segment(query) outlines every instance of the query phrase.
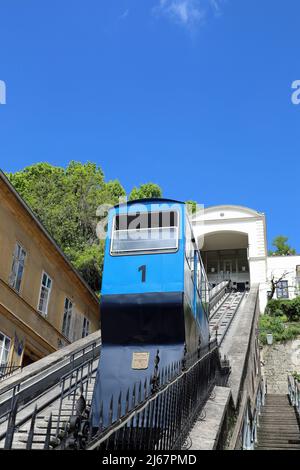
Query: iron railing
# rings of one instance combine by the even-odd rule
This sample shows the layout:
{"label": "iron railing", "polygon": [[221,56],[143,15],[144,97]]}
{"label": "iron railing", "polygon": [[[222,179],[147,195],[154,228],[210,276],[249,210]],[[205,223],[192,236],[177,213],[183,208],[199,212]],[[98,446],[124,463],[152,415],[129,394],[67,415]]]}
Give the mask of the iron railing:
{"label": "iron railing", "polygon": [[4,365],[0,365],[0,380],[1,380],[10,376],[15,372],[21,370],[21,366],[17,366],[12,364],[8,364]]}
{"label": "iron railing", "polygon": [[[21,383],[17,383],[9,390],[10,394],[6,409],[0,417],[0,423],[7,421],[7,425],[6,432],[0,436],[0,438],[4,438],[4,448],[8,449],[12,448],[15,431],[26,422],[30,422],[30,428],[26,448],[31,449],[33,442],[35,425],[37,413],[48,407],[54,402],[59,399],[59,412],[57,418],[55,415],[56,422],[55,427],[56,433],[53,429],[53,422],[52,415],[49,416],[45,441],[45,449],[49,449],[53,445],[57,445],[60,441],[61,436],[66,434],[61,432],[61,427],[66,425],[62,422],[63,416],[63,400],[72,400],[73,406],[70,414],[74,413],[76,399],[75,394],[84,386],[86,395],[88,381],[91,380],[91,376],[96,370],[95,362],[99,357],[99,346],[98,342],[93,342],[86,347],[79,349],[68,358],[69,368],[71,365],[71,370],[67,373],[58,379],[60,390],[57,394],[50,394],[49,400],[47,400],[47,393],[55,386],[51,374],[47,382],[47,376],[42,376],[42,380],[45,381],[42,394],[35,395],[36,386],[34,381],[25,388],[21,388]],[[42,405],[33,407],[37,397],[45,396],[45,399],[41,400]],[[58,368],[56,375],[61,371],[68,369],[64,362],[63,366]],[[22,418],[18,419],[18,415],[22,410]],[[53,442],[53,432],[56,436]],[[28,413],[25,411],[28,407]]]}
{"label": "iron railing", "polygon": [[85,346],[78,349],[68,357],[63,357],[62,360],[57,363],[53,364],[41,371],[37,371],[35,375],[23,378],[25,379],[16,377],[15,381],[7,387],[0,390],[0,423],[5,421],[13,408],[13,401],[15,396],[18,396],[18,407],[27,405],[28,404],[42,394],[47,392],[51,387],[60,382],[62,376],[68,372],[66,371],[72,371],[76,366],[84,364],[92,358],[99,357],[100,351],[100,338],[98,341],[94,341]]}
{"label": "iron railing", "polygon": [[[222,365],[216,343],[200,358],[194,355],[185,358],[160,371],[156,369],[150,381],[141,382],[130,391],[128,389],[125,400],[125,414],[121,416],[122,404],[122,393],[116,403],[111,399],[108,415],[110,425],[103,430],[103,405],[101,406],[99,427],[89,440],[86,446],[89,450],[97,449],[102,451],[107,450],[162,450],[181,449],[187,435],[211,393],[215,385],[225,385],[230,371],[228,362]],[[117,419],[113,422],[115,411]]]}
{"label": "iron railing", "polygon": [[[71,405],[70,411],[70,415],[74,416],[75,412],[81,414],[90,404],[87,398],[88,390],[88,386],[92,381],[95,376],[98,364],[95,364],[95,357],[92,357],[86,362],[78,366],[61,378],[60,383],[61,392],[56,427],[56,435],[60,438],[66,434],[64,433],[60,436],[62,428],[65,428],[65,422],[62,413],[65,404]],[[79,401],[76,399],[79,391],[79,399],[81,403],[79,407]]]}
{"label": "iron railing", "polygon": [[291,404],[294,408],[296,412],[299,424],[300,424],[300,384],[298,380],[294,377],[290,375],[288,375],[288,391],[289,399]]}
{"label": "iron railing", "polygon": [[265,397],[267,393],[267,384],[266,380],[262,377],[258,385],[256,396],[255,403],[253,411],[251,411],[251,405],[249,397],[248,399],[243,420],[242,439],[242,450],[254,450],[257,443],[257,434],[259,426],[259,420],[261,415],[262,409],[265,403]]}

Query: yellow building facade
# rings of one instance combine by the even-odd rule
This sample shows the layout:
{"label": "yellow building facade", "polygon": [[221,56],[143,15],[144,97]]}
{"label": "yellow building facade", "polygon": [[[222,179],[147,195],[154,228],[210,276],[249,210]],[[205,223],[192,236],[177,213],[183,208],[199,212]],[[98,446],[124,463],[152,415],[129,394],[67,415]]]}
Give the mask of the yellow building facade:
{"label": "yellow building facade", "polygon": [[74,268],[40,222],[14,189],[3,173],[0,170],[0,374],[9,366],[24,366],[49,354],[62,347],[99,329],[100,325],[100,315],[99,302],[97,297]]}

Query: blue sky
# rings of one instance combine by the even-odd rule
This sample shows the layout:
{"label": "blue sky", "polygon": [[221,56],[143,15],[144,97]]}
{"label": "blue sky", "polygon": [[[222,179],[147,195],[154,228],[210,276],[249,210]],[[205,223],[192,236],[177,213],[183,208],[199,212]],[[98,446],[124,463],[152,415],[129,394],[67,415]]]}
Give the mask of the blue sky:
{"label": "blue sky", "polygon": [[165,196],[184,200],[192,199],[206,205],[223,204],[245,205],[266,213],[269,241],[277,234],[285,234],[300,252],[299,184],[300,176],[300,107],[291,103],[291,83],[300,78],[299,35],[300,1],[296,0],[45,0],[0,0],[0,79],[5,81],[7,89],[6,105],[0,105],[0,167],[6,171],[14,171],[36,162],[47,161],[56,165],[66,165],[70,159],[97,162],[103,169],[107,179],[119,179],[128,191],[135,185],[149,181],[156,182],[162,186]]}

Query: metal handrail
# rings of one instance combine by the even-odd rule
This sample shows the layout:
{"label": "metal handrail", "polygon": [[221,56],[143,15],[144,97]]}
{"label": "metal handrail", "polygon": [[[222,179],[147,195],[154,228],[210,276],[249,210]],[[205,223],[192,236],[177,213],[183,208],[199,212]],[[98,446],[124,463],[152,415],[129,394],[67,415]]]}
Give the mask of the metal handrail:
{"label": "metal handrail", "polygon": [[[23,399],[22,401],[22,394],[19,389],[15,390],[12,400],[11,408],[6,415],[8,417],[6,433],[2,434],[1,438],[5,437],[5,448],[8,449],[12,447],[14,433],[16,428],[22,425],[26,422],[31,422],[27,448],[31,448],[34,435],[34,427],[37,413],[48,407],[60,397],[59,415],[57,419],[56,432],[58,436],[61,419],[62,401],[66,396],[70,396],[73,392],[74,394],[72,413],[74,412],[75,404],[75,397],[79,382],[82,384],[86,383],[91,379],[91,375],[95,372],[96,367],[92,367],[94,362],[97,358],[95,353],[96,347],[96,343],[93,343],[93,355],[85,360],[82,359],[81,363],[62,377],[60,379],[61,392],[53,396],[47,401],[43,401],[42,405],[40,406],[35,405],[34,411],[32,411],[27,415],[24,416],[16,423],[19,412],[29,405],[35,402],[36,398],[25,404]],[[49,448],[52,425],[52,415],[50,414],[46,436],[48,441],[45,445],[45,448]],[[70,383],[66,392],[65,385],[68,379],[70,379]],[[44,394],[50,392],[53,387],[46,389]],[[72,384],[72,378],[76,376],[75,384]],[[87,385],[86,387],[85,399],[87,392]],[[70,363],[75,364],[71,360],[70,358]],[[20,404],[24,406],[19,407]]]}
{"label": "metal handrail", "polygon": [[60,382],[60,386],[61,390],[60,395],[60,401],[57,420],[56,431],[57,436],[61,427],[61,413],[63,406],[63,402],[66,398],[68,399],[72,398],[72,404],[71,415],[73,415],[75,410],[76,405],[75,401],[76,397],[76,393],[80,390],[82,396],[83,396],[86,402],[87,396],[88,384],[91,380],[94,373],[96,372],[98,364],[94,364],[96,358],[92,356],[87,362],[83,363],[78,366],[74,368],[68,373],[61,377]]}
{"label": "metal handrail", "polygon": [[293,406],[297,414],[299,421],[300,419],[300,384],[298,380],[294,377],[290,375],[288,375],[288,394],[291,405]]}
{"label": "metal handrail", "polygon": [[[44,377],[48,373],[54,370],[62,368],[67,364],[74,365],[74,361],[81,357],[83,358],[89,351],[91,349],[93,349],[101,344],[101,338],[95,340],[94,339],[84,346],[81,347],[56,361],[54,364],[52,363],[47,364],[42,370],[38,370],[33,373],[27,377],[17,376],[13,383],[3,386],[0,390],[0,406],[1,404],[1,398],[7,394],[15,389],[17,385],[22,385],[23,389],[24,384],[40,380],[40,376]],[[30,367],[36,364],[36,363],[27,366]],[[25,369],[23,367],[22,371],[23,373]],[[46,358],[42,358],[41,361],[42,361]],[[54,353],[52,354],[57,354],[57,351]],[[73,346],[69,345],[68,347]]]}
{"label": "metal handrail", "polygon": [[[63,357],[59,362],[54,365],[50,364],[49,367],[23,382],[18,381],[11,387],[7,389],[2,393],[3,399],[0,403],[0,423],[5,422],[9,417],[13,411],[15,401],[17,400],[18,404],[18,412],[32,404],[37,398],[46,394],[56,386],[64,376],[82,366],[85,367],[87,363],[99,356],[100,352],[100,337],[98,341],[93,341],[87,345],[78,349],[68,357]],[[29,411],[29,414],[23,417],[18,424],[19,425],[31,419],[33,413]],[[43,409],[58,398],[60,393],[49,401],[43,404]],[[1,433],[1,438],[3,438],[3,433]]]}
{"label": "metal handrail", "polygon": [[255,405],[253,411],[251,411],[250,398],[248,398],[245,410],[244,419],[243,429],[242,433],[243,437],[242,442],[242,450],[254,450],[255,446],[257,442],[257,431],[259,427],[259,418],[261,414],[262,408],[265,403],[265,398],[267,391],[267,385],[266,380],[262,376],[257,388],[255,400]]}
{"label": "metal handrail", "polygon": [[14,372],[23,370],[21,366],[17,366],[13,364],[7,364],[5,365],[1,365],[0,368],[0,380],[2,380],[12,375]]}

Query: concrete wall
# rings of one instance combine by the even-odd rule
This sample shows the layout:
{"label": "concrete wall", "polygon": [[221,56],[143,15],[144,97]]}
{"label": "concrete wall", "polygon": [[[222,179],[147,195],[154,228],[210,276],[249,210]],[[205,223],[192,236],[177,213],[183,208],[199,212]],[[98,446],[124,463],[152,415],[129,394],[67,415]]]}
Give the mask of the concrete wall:
{"label": "concrete wall", "polygon": [[243,428],[246,411],[249,410],[253,415],[256,405],[256,398],[258,389],[261,383],[262,376],[261,372],[260,355],[257,326],[260,314],[259,301],[259,293],[258,286],[253,285],[251,289],[249,296],[241,314],[237,318],[236,330],[239,334],[235,338],[231,346],[227,347],[225,351],[229,358],[232,369],[232,373],[230,379],[230,384],[232,395],[234,412],[236,419],[229,438],[228,449],[242,449]]}
{"label": "concrete wall", "polygon": [[284,394],[288,393],[287,380],[287,375],[295,371],[300,373],[300,336],[298,339],[284,343],[274,343],[273,345],[264,347],[262,352],[263,372],[266,378],[267,382],[268,393],[275,394]]}

